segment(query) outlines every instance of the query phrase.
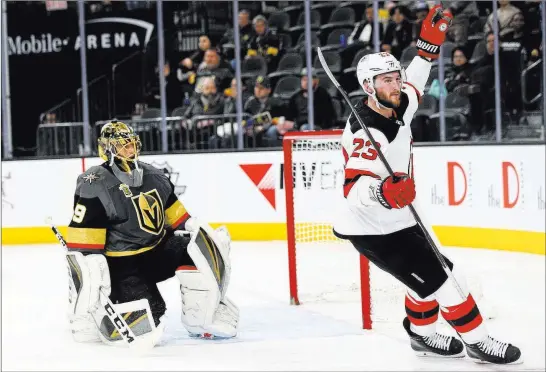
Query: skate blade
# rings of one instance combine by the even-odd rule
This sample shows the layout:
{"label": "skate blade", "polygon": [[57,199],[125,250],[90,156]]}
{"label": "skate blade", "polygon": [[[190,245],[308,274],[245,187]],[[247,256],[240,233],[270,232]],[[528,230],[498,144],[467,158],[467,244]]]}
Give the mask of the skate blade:
{"label": "skate blade", "polygon": [[454,358],[461,358],[465,357],[465,355],[464,351],[460,353],[451,355],[443,355],[427,351],[414,351],[417,356],[421,358],[435,358],[439,359]]}
{"label": "skate blade", "polygon": [[189,333],[189,337],[193,339],[213,340],[226,340],[234,338],[232,337],[224,337],[210,334],[210,333],[197,334],[193,333]]}
{"label": "skate blade", "polygon": [[475,358],[469,357],[474,363],[479,364],[485,364],[489,365],[502,367],[503,366],[516,365],[523,364],[523,358],[520,357],[518,360],[508,363],[501,364],[497,363],[494,363],[487,361]]}

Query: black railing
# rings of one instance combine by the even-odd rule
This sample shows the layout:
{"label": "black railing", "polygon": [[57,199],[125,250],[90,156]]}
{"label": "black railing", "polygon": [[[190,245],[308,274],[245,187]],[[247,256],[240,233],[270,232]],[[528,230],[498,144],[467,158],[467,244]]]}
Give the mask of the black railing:
{"label": "black railing", "polygon": [[63,101],[49,109],[41,113],[39,117],[39,123],[42,124],[46,123],[63,122],[69,122],[76,121],[76,108],[72,98],[68,98]]}
{"label": "black railing", "polygon": [[[105,117],[112,117],[112,110],[110,82],[107,75],[103,75],[89,82],[88,87],[89,117],[90,122],[98,121]],[[82,96],[82,88],[79,88],[76,93],[77,115],[77,121],[83,121]]]}
{"label": "black railing", "polygon": [[[144,52],[139,50],[133,53],[112,66],[111,80],[112,94],[112,113],[118,117],[129,117],[134,110],[134,104],[141,101],[145,94],[144,62]],[[101,119],[105,119],[104,115]]]}

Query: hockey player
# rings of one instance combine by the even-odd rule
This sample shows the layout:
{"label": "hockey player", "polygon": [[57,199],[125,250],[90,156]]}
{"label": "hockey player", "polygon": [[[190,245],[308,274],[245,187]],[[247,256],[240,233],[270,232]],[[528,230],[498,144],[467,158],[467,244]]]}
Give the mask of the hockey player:
{"label": "hockey player", "polygon": [[155,284],[174,276],[179,279],[182,302],[182,323],[192,336],[211,338],[230,338],[236,336],[239,314],[237,306],[226,297],[230,274],[230,238],[225,227],[214,230],[190,215],[174,193],[174,187],[163,171],[138,160],[141,144],[137,134],[127,124],[114,120],[102,127],[98,143],[99,155],[105,161],[102,165],[92,167],[78,177],[74,201],[74,213],[66,234],[70,290],[69,320],[74,339],[82,342],[99,340],[111,344],[119,344],[124,342],[110,321],[101,310],[100,302],[101,292],[109,296],[118,313],[123,316],[137,339],[144,340],[153,346],[160,339],[164,326],[165,302]]}
{"label": "hockey player", "polygon": [[[517,347],[494,338],[489,335],[478,307],[468,290],[459,268],[446,258],[446,263],[464,292],[463,299],[445,272],[407,206],[415,201],[416,195],[413,173],[412,140],[410,124],[418,105],[431,69],[431,61],[438,58],[439,50],[453,16],[438,5],[432,8],[424,20],[417,45],[418,53],[405,72],[398,60],[388,53],[378,53],[365,56],[357,64],[357,79],[368,97],[356,109],[395,173],[395,177],[390,176],[362,127],[352,114],[348,120],[342,136],[343,155],[346,161],[344,191],[346,212],[340,215],[334,224],[334,233],[337,237],[349,240],[359,252],[381,269],[391,274],[408,288],[405,300],[406,315],[403,325],[409,336],[411,347],[421,356],[463,357],[465,347],[469,357],[476,361],[500,364],[521,363],[521,352]],[[454,337],[437,333],[435,327],[440,312],[461,338],[463,342]]]}

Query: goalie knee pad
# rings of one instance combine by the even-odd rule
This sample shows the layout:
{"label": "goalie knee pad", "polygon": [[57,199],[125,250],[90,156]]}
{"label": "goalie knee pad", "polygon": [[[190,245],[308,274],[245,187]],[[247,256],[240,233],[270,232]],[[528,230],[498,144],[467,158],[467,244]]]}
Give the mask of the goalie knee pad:
{"label": "goalie knee pad", "polygon": [[229,257],[229,235],[224,227],[214,231],[207,225],[201,225],[194,220],[190,226],[186,225],[192,237],[188,247],[188,253],[196,266],[182,266],[175,273],[181,284],[180,288],[182,296],[182,322],[191,335],[209,336],[225,338],[234,337],[237,332],[239,316],[239,311],[236,305],[225,296],[229,281],[231,269]]}
{"label": "goalie knee pad", "polygon": [[101,288],[105,295],[110,295],[110,278],[108,266],[104,256],[97,254],[85,256],[80,252],[69,252],[66,256],[68,268],[69,280],[69,301],[68,316],[70,323],[70,327],[74,340],[78,342],[88,342],[99,341],[98,328],[92,316],[100,306],[100,294]]}

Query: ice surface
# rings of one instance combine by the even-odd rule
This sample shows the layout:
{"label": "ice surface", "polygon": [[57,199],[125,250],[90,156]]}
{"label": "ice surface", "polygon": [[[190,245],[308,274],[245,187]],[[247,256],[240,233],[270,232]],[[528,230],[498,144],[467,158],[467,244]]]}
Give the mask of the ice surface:
{"label": "ice surface", "polygon": [[[466,358],[455,360],[421,359],[413,355],[399,319],[394,319],[387,326],[371,331],[361,330],[360,305],[356,300],[341,297],[336,300],[307,302],[300,306],[289,306],[286,242],[253,243],[234,242],[232,250],[233,271],[229,295],[241,309],[240,334],[235,340],[215,341],[190,339],[179,321],[180,307],[177,279],[171,279],[158,285],[168,305],[167,329],[159,346],[144,354],[138,355],[126,349],[110,347],[102,344],[74,344],[68,331],[65,315],[68,290],[68,281],[62,249],[55,245],[33,246],[8,246],[2,248],[2,370],[179,370],[478,370],[545,370],[545,256],[475,249],[444,249],[444,253],[469,274],[479,278],[484,295],[497,311],[496,317],[487,324],[493,335],[521,347],[525,360],[524,365],[507,367],[477,365]],[[341,275],[334,267],[317,267],[315,275],[319,278],[329,275]]]}

